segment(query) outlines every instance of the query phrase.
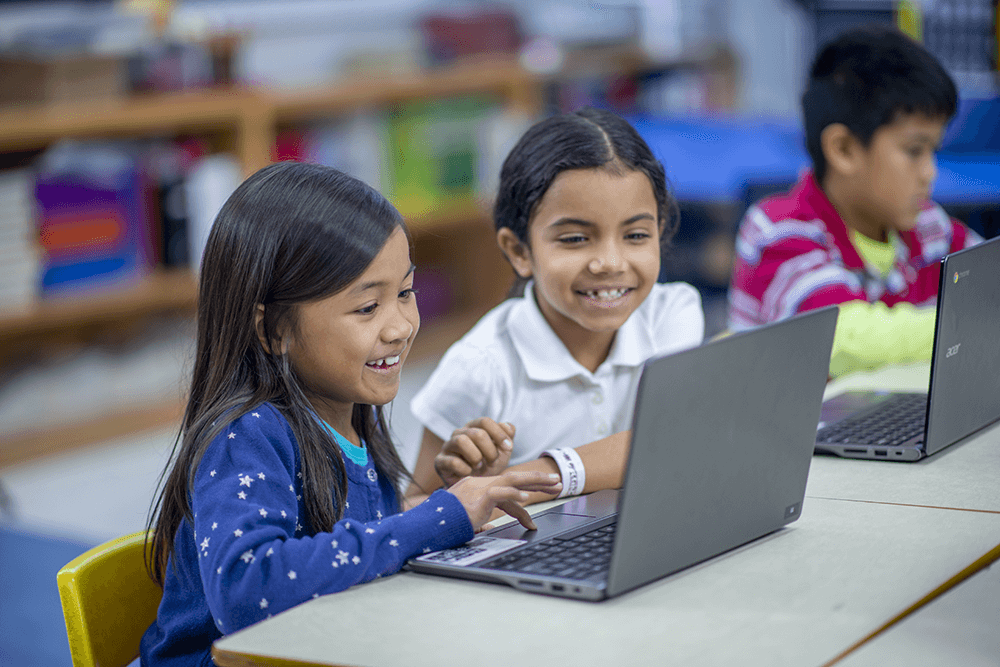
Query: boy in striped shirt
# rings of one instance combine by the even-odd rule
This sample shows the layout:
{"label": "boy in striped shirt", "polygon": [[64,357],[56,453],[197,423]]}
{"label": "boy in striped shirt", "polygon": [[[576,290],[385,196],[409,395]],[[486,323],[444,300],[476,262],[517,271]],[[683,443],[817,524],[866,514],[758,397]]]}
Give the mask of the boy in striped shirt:
{"label": "boy in striped shirt", "polygon": [[956,86],[941,65],[921,46],[895,29],[871,28],[847,32],[824,47],[814,61],[803,100],[806,141],[813,166],[788,193],[763,200],[749,209],[738,232],[736,260],[729,294],[729,329],[736,331],[789,317],[799,312],[833,304],[841,306],[831,360],[831,375],[931,357],[940,258],[978,242],[982,239],[929,199],[936,172],[935,154],[957,102]]}

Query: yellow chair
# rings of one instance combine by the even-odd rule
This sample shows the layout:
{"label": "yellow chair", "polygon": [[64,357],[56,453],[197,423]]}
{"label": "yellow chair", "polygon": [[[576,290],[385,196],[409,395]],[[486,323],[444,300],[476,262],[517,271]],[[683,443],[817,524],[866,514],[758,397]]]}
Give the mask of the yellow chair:
{"label": "yellow chair", "polygon": [[163,591],[149,576],[145,568],[143,555],[145,531],[114,539],[90,550],[71,561],[58,572],[57,580],[74,667],[124,667],[138,657],[141,636],[155,619]]}

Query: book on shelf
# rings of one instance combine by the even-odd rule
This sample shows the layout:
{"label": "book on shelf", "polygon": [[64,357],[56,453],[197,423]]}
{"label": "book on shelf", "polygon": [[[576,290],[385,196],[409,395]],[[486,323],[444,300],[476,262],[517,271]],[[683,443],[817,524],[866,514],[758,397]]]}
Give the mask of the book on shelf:
{"label": "book on shelf", "polygon": [[0,308],[16,308],[25,306],[33,302],[38,292],[40,265],[40,255],[37,241],[35,204],[33,195],[34,177],[29,169],[0,170],[0,264],[4,267],[3,278],[0,282]]}
{"label": "book on shelf", "polygon": [[386,150],[388,137],[388,118],[384,112],[372,110],[360,110],[341,119],[314,126],[306,131],[304,139],[304,160],[336,168],[355,177],[381,192],[386,193],[389,186],[388,155]]}
{"label": "book on shelf", "polygon": [[479,125],[475,181],[476,199],[481,202],[492,202],[495,198],[499,184],[500,173],[504,161],[519,139],[531,126],[536,119],[522,111],[509,108],[495,107],[482,120]]}
{"label": "book on shelf", "polygon": [[417,296],[418,307],[421,317],[425,324],[452,311],[455,305],[455,279],[451,271],[445,266],[429,264],[416,267],[413,277],[413,286]]}
{"label": "book on shelf", "polygon": [[271,159],[273,162],[284,161],[306,161],[307,157],[307,131],[299,128],[293,128],[280,131],[276,135],[274,145],[272,149]]}
{"label": "book on shelf", "polygon": [[408,103],[390,111],[362,110],[344,117],[300,130],[282,132],[278,137],[272,155],[277,159],[302,160],[333,167],[360,179],[385,195],[406,218],[426,217],[459,209],[468,209],[474,198],[492,198],[502,161],[517,139],[530,123],[528,117],[501,108],[487,100],[473,97]]}
{"label": "book on shelf", "polygon": [[179,268],[191,267],[191,256],[198,258],[207,233],[221,205],[240,181],[242,173],[236,158],[225,154],[208,155],[208,147],[202,140],[183,138],[177,140],[60,142],[38,157],[30,168],[0,171],[0,261],[6,269],[0,283],[0,308],[24,307],[41,298],[89,296],[138,284],[158,267]]}
{"label": "book on shelf", "polygon": [[390,160],[390,181],[386,194],[405,217],[426,216],[436,211],[446,211],[473,205],[475,199],[478,152],[483,123],[489,118],[493,103],[489,97],[467,96],[458,98],[417,101],[399,105],[389,113],[388,145]]}
{"label": "book on shelf", "polygon": [[385,195],[405,217],[426,219],[472,209],[479,202],[491,200],[495,194],[502,162],[521,134],[530,126],[532,119],[524,113],[505,108],[484,95],[407,103],[390,110],[363,109],[338,119],[280,133],[272,152],[276,159],[302,160],[333,167],[362,180]]}
{"label": "book on shelf", "polygon": [[157,261],[153,224],[151,188],[140,160],[124,145],[65,142],[52,147],[39,161],[35,185],[35,196],[39,212],[38,226],[41,245],[44,253],[41,276],[41,294],[46,297],[72,295],[134,283],[150,273]]}
{"label": "book on shelf", "polygon": [[190,212],[188,204],[187,185],[189,174],[194,167],[209,151],[205,141],[189,138],[173,141],[160,141],[150,144],[147,153],[147,168],[154,185],[158,227],[159,256],[162,266],[170,268],[185,268],[190,266],[191,249],[189,238]]}
{"label": "book on shelf", "polygon": [[190,267],[196,268],[200,266],[202,254],[215,218],[228,198],[243,180],[242,167],[235,156],[225,153],[218,153],[203,156],[195,160],[187,174],[184,192],[187,211],[187,235]]}

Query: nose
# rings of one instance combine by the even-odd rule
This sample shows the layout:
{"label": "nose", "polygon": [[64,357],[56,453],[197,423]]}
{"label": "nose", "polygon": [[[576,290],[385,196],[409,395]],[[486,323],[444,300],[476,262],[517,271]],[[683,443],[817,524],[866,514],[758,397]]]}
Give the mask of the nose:
{"label": "nose", "polygon": [[[418,318],[416,323],[409,318],[405,309],[397,305],[392,311],[381,331],[381,335],[384,342],[389,343],[396,343],[407,340],[414,334],[419,321]],[[416,313],[416,307],[412,308]]]}
{"label": "nose", "polygon": [[928,191],[933,185],[937,176],[937,159],[936,154],[931,153],[924,165],[922,176],[925,180]]}
{"label": "nose", "polygon": [[597,251],[592,259],[588,262],[588,268],[591,273],[598,274],[612,273],[621,272],[623,265],[622,254],[616,244],[612,240],[598,246]]}

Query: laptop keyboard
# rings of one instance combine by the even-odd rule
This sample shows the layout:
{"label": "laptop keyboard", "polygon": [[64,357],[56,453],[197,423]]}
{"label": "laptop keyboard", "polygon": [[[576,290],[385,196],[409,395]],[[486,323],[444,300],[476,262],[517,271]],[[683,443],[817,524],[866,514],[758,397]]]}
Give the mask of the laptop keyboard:
{"label": "laptop keyboard", "polygon": [[484,567],[497,570],[553,576],[574,579],[590,579],[602,572],[606,573],[609,566],[616,525],[613,523],[571,538],[557,537],[532,544],[511,554],[504,555],[484,565]]}
{"label": "laptop keyboard", "polygon": [[848,418],[819,430],[817,434],[817,442],[868,445],[893,446],[901,444],[916,436],[923,435],[926,420],[927,398],[925,394],[899,394],[891,397],[878,405],[874,411]]}

